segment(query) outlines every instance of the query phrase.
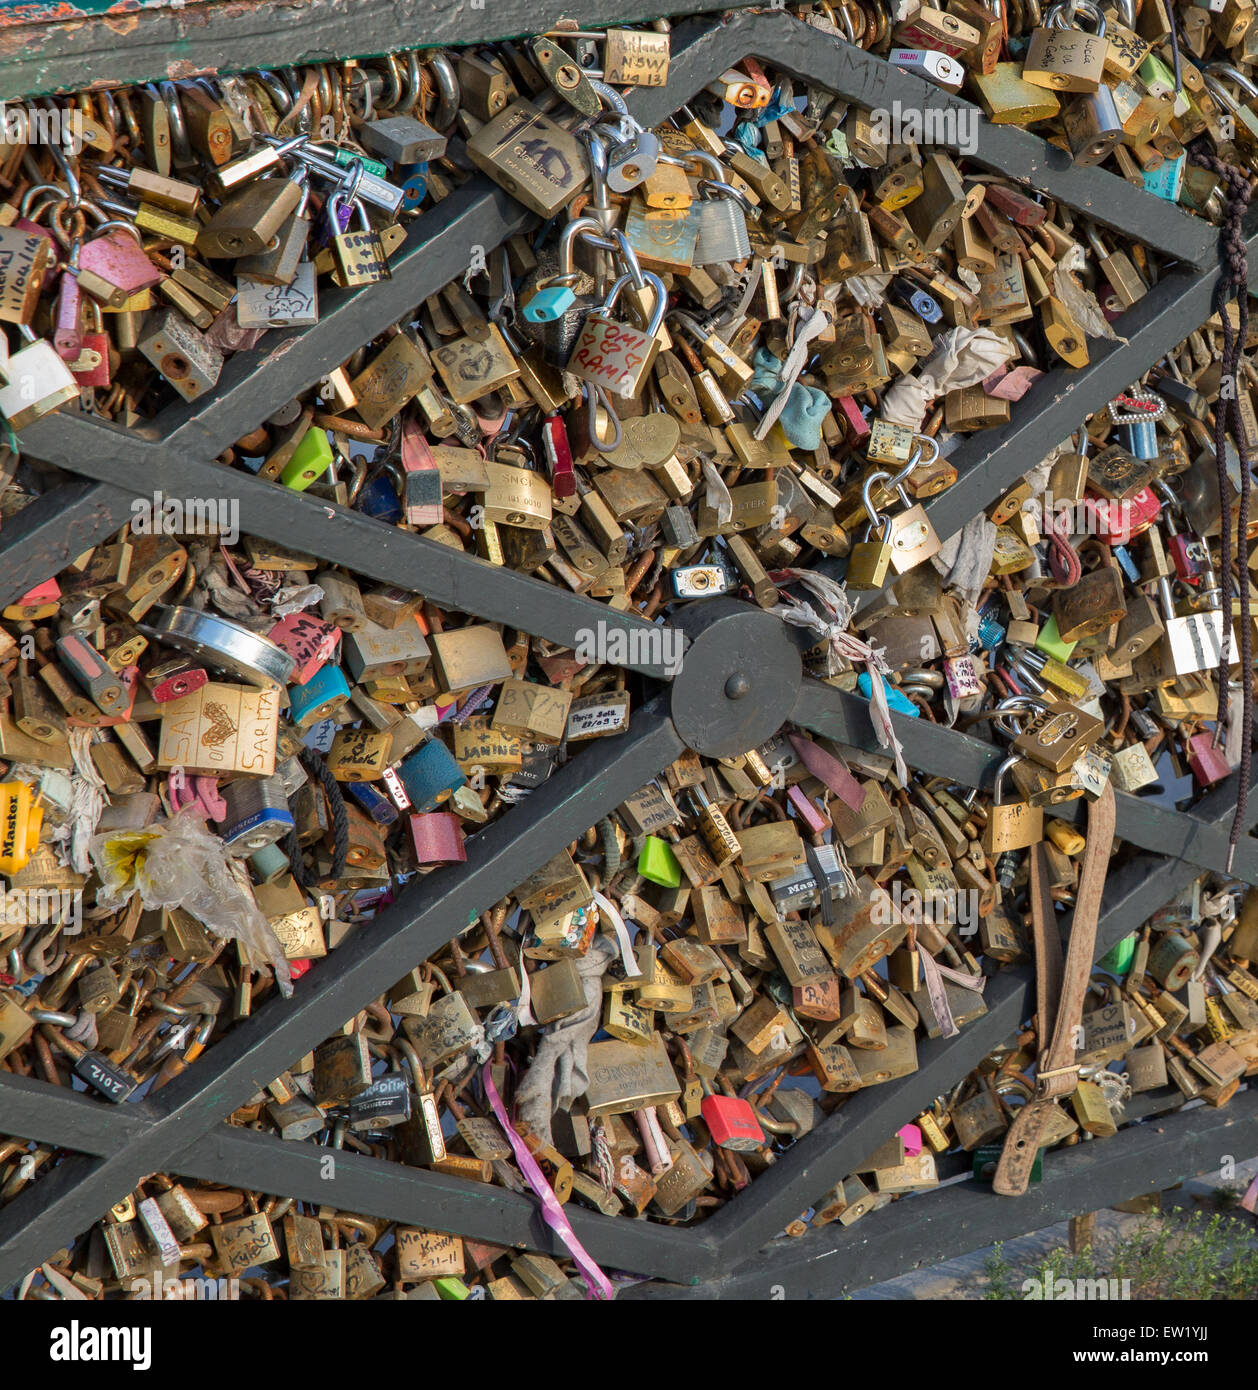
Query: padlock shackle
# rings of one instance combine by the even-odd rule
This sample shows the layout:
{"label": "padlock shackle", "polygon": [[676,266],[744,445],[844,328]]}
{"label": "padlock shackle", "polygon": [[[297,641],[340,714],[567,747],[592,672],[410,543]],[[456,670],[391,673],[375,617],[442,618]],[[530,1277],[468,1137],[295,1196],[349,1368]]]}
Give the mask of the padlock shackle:
{"label": "padlock shackle", "polygon": [[884,471],[878,471],[869,475],[862,484],[861,495],[863,507],[870,521],[871,528],[879,528],[882,533],[889,533],[892,522],[890,515],[884,516],[878,512],[872,501],[872,492],[874,484],[885,481],[891,481],[891,473]]}
{"label": "padlock shackle", "polygon": [[743,193],[734,186],[720,180],[701,179],[698,183],[698,190],[702,201],[716,201],[712,199],[704,199],[703,195],[710,190],[715,192],[723,198],[728,198],[738,203],[747,214],[759,219],[761,215],[760,209],[751,203]]}
{"label": "padlock shackle", "polygon": [[1099,5],[1093,0],[1059,0],[1048,9],[1044,23],[1045,27],[1065,30],[1078,29],[1086,33],[1076,21],[1080,13],[1093,21],[1097,26],[1095,37],[1104,37],[1106,33],[1106,21]]}
{"label": "padlock shackle", "polygon": [[1234,115],[1239,114],[1242,107],[1237,99],[1224,85],[1221,78],[1207,68],[1202,70],[1202,79],[1208,91]]}
{"label": "padlock shackle", "polygon": [[[587,405],[587,415],[588,433],[591,447],[601,453],[611,453],[621,446],[623,436],[620,421],[604,388],[592,382],[582,382]],[[596,412],[600,406],[608,416],[613,432],[611,442],[604,443],[598,435],[596,425]]]}
{"label": "padlock shackle", "polygon": [[1005,775],[1012,767],[1023,760],[1020,754],[1010,754],[996,768],[993,795],[993,804],[997,806],[1003,804],[1004,783]]}
{"label": "padlock shackle", "polygon": [[1202,69],[1203,76],[1213,76],[1217,79],[1225,78],[1233,82],[1251,97],[1258,97],[1258,83],[1230,62],[1220,60],[1207,63]]}
{"label": "padlock shackle", "polygon": [[195,162],[182,109],[178,84],[171,80],[165,80],[159,83],[159,91],[169,117],[172,154],[177,164],[186,164]]}

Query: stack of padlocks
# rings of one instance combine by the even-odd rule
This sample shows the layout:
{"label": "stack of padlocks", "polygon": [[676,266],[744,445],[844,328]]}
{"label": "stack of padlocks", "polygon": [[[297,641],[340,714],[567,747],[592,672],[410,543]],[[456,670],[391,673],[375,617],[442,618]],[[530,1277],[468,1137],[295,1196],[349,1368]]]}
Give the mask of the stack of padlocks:
{"label": "stack of padlocks", "polygon": [[[812,674],[907,715],[1009,737],[994,794],[931,778],[879,753],[790,729],[729,759],[685,754],[426,961],[398,961],[398,984],[237,1111],[233,1122],[521,1191],[533,1165],[559,1202],[675,1223],[701,1222],[852,1093],[914,1072],[918,1038],[948,1037],[984,1012],[985,978],[1029,956],[1028,849],[1039,843],[1053,901],[1074,902],[1084,839],[1053,806],[1175,782],[1180,802],[1221,781],[1240,760],[1240,720],[1216,741],[1223,535],[1235,536],[1258,434],[1243,357],[1226,521],[1214,472],[1224,324],[1215,316],[950,541],[936,535],[920,503],[956,482],[948,457],[963,434],[999,426],[1042,373],[1078,367],[1167,269],[1157,256],[967,158],[920,147],[883,117],[746,59],[652,131],[636,123],[622,89],[666,83],[670,39],[662,26],[80,95],[82,150],[18,146],[0,168],[0,319],[19,328],[0,405],[16,433],[70,400],[125,427],[214,393],[225,357],[317,320],[319,285],[373,286],[419,213],[483,173],[542,220],[487,254],[270,418],[250,425],[220,462],[648,619],[727,592],[779,611],[800,595],[841,614],[832,579],[863,600],[851,630],[804,653]],[[120,1102],[169,1081],[266,999],[368,924],[403,881],[436,869],[457,876],[471,837],[593,740],[625,729],[641,690],[609,649],[576,650],[463,615],[247,533],[172,520],[157,498],[144,519],[4,608],[1,1067]],[[1258,149],[1245,66],[1254,6],[1018,9],[1005,19],[973,0],[945,7],[803,6],[820,43],[841,35],[980,102],[990,121],[1021,124],[1214,223],[1223,220],[1228,184],[1186,155],[1185,141],[1246,169]],[[1252,930],[1235,933],[1217,882],[1146,935],[1086,1016],[1074,1113],[1046,1143],[1111,1132],[1124,1095],[1166,1083],[1221,1104],[1258,1060]],[[160,1178],[104,1218],[101,1238],[49,1263],[34,1288],[111,1291],[163,1264],[235,1275],[277,1259],[283,1215],[292,1297],[375,1294],[383,1223],[319,1212],[319,1223],[249,1194],[183,1190]],[[885,1145],[793,1227],[855,1219],[885,1199],[937,1183],[935,1155],[995,1141],[1034,1064],[1029,1034]],[[398,1230],[396,1284],[458,1298],[464,1273],[495,1296],[551,1295],[569,1285],[553,1262],[469,1245],[466,1271],[452,1237]],[[19,1138],[0,1147],[6,1201],[52,1167],[56,1153]],[[11,516],[50,484],[46,470],[10,452],[1,507]],[[248,1202],[250,1266],[238,1264],[223,1217]],[[1195,933],[1211,920],[1230,944],[1208,967]],[[552,1113],[552,1086],[574,1067],[590,1080]]]}

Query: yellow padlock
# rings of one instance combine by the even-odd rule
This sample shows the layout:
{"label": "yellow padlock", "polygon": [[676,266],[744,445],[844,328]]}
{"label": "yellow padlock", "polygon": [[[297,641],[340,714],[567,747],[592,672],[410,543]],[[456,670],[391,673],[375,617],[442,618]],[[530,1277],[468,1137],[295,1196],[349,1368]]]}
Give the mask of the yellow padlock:
{"label": "yellow padlock", "polygon": [[32,853],[38,848],[44,812],[37,796],[26,783],[19,781],[0,783],[0,872],[10,876],[25,867]]}

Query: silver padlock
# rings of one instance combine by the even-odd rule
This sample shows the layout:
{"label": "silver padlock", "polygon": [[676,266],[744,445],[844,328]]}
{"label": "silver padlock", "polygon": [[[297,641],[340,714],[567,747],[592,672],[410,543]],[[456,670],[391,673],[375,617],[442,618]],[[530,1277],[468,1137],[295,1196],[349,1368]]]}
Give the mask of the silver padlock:
{"label": "silver padlock", "polygon": [[716,263],[730,263],[744,259],[752,253],[744,209],[749,206],[739,190],[719,179],[706,179],[699,182],[700,201],[695,214],[697,227],[693,263],[699,266]]}

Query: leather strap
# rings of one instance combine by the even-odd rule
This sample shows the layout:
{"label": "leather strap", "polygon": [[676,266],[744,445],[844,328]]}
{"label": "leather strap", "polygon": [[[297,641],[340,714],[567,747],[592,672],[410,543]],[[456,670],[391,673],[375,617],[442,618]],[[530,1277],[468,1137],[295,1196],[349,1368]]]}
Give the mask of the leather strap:
{"label": "leather strap", "polygon": [[1097,931],[1115,825],[1115,798],[1108,781],[1102,793],[1092,804],[1088,813],[1087,842],[1076,897],[1071,933],[1064,963],[1051,898],[1042,843],[1031,848],[1030,895],[1037,978],[1037,1031],[1040,1042],[1035,1095],[1013,1116],[992,1186],[999,1195],[1017,1196],[1026,1191],[1048,1117],[1059,1099],[1073,1093],[1078,1083],[1075,1040],[1093,964]]}

